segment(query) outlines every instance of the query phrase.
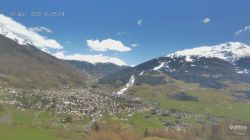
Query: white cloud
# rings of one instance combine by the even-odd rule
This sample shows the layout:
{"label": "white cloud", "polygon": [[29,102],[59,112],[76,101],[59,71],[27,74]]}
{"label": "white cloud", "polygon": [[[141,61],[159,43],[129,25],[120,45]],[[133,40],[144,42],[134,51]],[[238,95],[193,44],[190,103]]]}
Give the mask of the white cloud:
{"label": "white cloud", "polygon": [[206,24],[210,22],[212,20],[210,18],[206,18],[202,20],[202,23]]}
{"label": "white cloud", "polygon": [[133,47],[134,47],[134,48],[139,46],[139,44],[134,43],[129,46]]}
{"label": "white cloud", "polygon": [[236,36],[244,32],[246,32],[250,30],[250,25],[246,26],[244,28],[240,29],[237,31],[235,33]]}
{"label": "white cloud", "polygon": [[30,42],[32,42],[33,45],[41,49],[44,48],[62,49],[63,47],[63,46],[59,44],[56,40],[47,38],[47,37],[41,35],[36,32],[31,30],[23,25],[21,23],[17,22],[11,18],[6,16],[2,14],[0,14],[0,23],[5,33],[7,32],[6,37],[8,37],[12,39],[15,39],[20,40],[17,42],[21,43],[23,42],[18,42],[22,40],[24,40]]}
{"label": "white cloud", "polygon": [[91,50],[98,51],[105,51],[109,50],[122,52],[126,52],[131,50],[132,49],[124,45],[121,41],[110,39],[106,39],[101,41],[97,40],[93,40],[89,39],[91,40],[87,40],[87,46],[90,47]]}
{"label": "white cloud", "polygon": [[53,32],[49,29],[45,27],[41,26],[42,27],[33,27],[29,28],[30,31],[37,32],[44,32],[51,33]]}
{"label": "white cloud", "polygon": [[125,65],[127,65],[124,61],[118,58],[114,57],[105,56],[101,54],[95,55],[85,55],[79,54],[65,55],[64,52],[58,52],[54,54],[54,56],[60,59],[67,60],[71,60],[86,61],[94,64],[97,63],[112,63],[120,66]]}
{"label": "white cloud", "polygon": [[140,18],[137,22],[138,26],[142,26],[143,22],[142,18],[141,20]]}

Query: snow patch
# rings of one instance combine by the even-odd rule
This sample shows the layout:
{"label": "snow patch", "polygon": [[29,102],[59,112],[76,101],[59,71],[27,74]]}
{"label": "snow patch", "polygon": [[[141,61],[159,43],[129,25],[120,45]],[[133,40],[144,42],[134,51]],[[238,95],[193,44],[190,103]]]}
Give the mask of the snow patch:
{"label": "snow patch", "polygon": [[141,71],[143,72],[140,72],[139,76],[140,74],[140,76],[143,75],[144,71]]}
{"label": "snow patch", "polygon": [[238,74],[248,74],[248,70],[246,69],[242,70],[244,71],[237,71]]}
{"label": "snow patch", "polygon": [[24,39],[18,36],[10,31],[9,31],[6,29],[2,27],[0,29],[0,34],[15,41],[16,42],[21,45],[24,45],[29,44],[27,43],[29,42]]}
{"label": "snow patch", "polygon": [[116,93],[117,95],[121,95],[125,93],[128,89],[134,85],[135,80],[135,76],[133,74],[130,78],[129,82],[125,85],[127,86],[123,88]]}
{"label": "snow patch", "polygon": [[193,62],[193,60],[190,56],[186,56],[185,59],[187,62]]}
{"label": "snow patch", "polygon": [[153,69],[154,70],[158,70],[162,68],[164,66],[165,62],[161,62],[161,64]]}

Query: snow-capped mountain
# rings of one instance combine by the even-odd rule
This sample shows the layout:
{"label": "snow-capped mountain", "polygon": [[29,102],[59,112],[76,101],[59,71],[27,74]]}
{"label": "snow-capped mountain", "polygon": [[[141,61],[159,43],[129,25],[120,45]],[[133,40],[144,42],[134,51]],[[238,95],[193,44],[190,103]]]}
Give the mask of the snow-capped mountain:
{"label": "snow-capped mountain", "polygon": [[17,34],[14,33],[5,28],[0,24],[0,35],[2,35],[8,38],[13,40],[19,44],[20,45],[25,45],[32,44],[32,42],[23,38]]}
{"label": "snow-capped mountain", "polygon": [[152,85],[163,84],[167,84],[170,80],[165,78],[168,77],[190,83],[199,83],[203,87],[218,88],[222,88],[226,86],[228,81],[235,83],[250,83],[250,48],[249,46],[239,42],[230,42],[208,47],[200,47],[176,52],[163,57],[159,57],[143,63],[134,67],[125,69],[116,73],[112,74],[100,79],[99,83],[104,84],[111,84],[114,86],[123,86],[129,82],[129,78],[133,75],[135,76],[135,85],[146,84]]}
{"label": "snow-capped mountain", "polygon": [[186,59],[186,61],[193,61],[192,57],[201,57],[212,58],[214,57],[228,61],[233,63],[241,58],[248,57],[250,57],[250,46],[247,45],[239,42],[229,42],[227,43],[223,43],[218,45],[212,46],[207,46],[199,47],[191,49],[187,49],[182,51],[178,51],[174,53],[167,55],[167,57],[185,57]]}

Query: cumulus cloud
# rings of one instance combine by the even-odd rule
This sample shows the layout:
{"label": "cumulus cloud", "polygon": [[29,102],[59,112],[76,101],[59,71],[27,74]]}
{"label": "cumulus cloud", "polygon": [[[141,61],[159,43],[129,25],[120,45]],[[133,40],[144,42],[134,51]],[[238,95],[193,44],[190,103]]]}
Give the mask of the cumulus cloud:
{"label": "cumulus cloud", "polygon": [[58,52],[54,54],[54,56],[60,59],[67,60],[71,60],[86,61],[94,64],[99,63],[112,63],[120,66],[127,65],[124,61],[118,58],[114,57],[105,56],[101,54],[95,55],[84,55],[80,54],[64,55],[66,54],[62,51],[63,52]]}
{"label": "cumulus cloud", "polygon": [[235,33],[236,36],[242,33],[246,32],[250,30],[250,25],[246,26],[244,28],[240,29],[237,31]]}
{"label": "cumulus cloud", "polygon": [[25,41],[32,42],[33,45],[41,49],[44,48],[62,49],[63,47],[63,46],[59,44],[56,40],[47,38],[47,37],[41,35],[36,32],[31,30],[25,26],[18,22],[17,22],[11,18],[6,16],[2,14],[0,14],[0,25],[3,27],[1,27],[5,32],[7,37],[14,39],[18,38],[19,39],[24,39]]}
{"label": "cumulus cloud", "polygon": [[87,40],[87,46],[90,47],[91,50],[98,51],[105,51],[109,50],[122,52],[126,52],[131,50],[132,49],[124,45],[121,41],[110,39],[106,39],[101,41],[99,40],[93,40],[89,39],[91,40]]}
{"label": "cumulus cloud", "polygon": [[209,18],[204,18],[202,21],[202,23],[206,24],[210,22],[212,20]]}
{"label": "cumulus cloud", "polygon": [[137,22],[138,26],[142,26],[143,22],[142,18],[141,20],[140,18]]}
{"label": "cumulus cloud", "polygon": [[51,33],[53,32],[49,29],[45,27],[41,26],[42,27],[33,27],[29,28],[30,31],[37,32],[44,32]]}

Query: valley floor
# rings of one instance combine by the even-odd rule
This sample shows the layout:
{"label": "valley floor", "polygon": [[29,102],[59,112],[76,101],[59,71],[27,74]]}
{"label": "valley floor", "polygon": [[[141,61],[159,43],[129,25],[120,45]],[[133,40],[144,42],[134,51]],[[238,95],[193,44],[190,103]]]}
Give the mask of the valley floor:
{"label": "valley floor", "polygon": [[[223,104],[215,104],[196,101],[182,101],[169,98],[164,98],[159,95],[152,97],[147,96],[141,92],[144,100],[129,95],[122,97],[115,97],[93,92],[90,94],[88,90],[70,89],[64,90],[42,91],[29,91],[17,89],[2,89],[0,100],[0,139],[17,140],[27,140],[31,139],[42,140],[97,140],[101,139],[116,140],[211,140],[215,139],[226,140],[232,140],[237,139],[248,140],[250,136],[249,129],[243,130],[230,130],[229,125],[236,125],[249,126],[249,103],[245,102],[231,102],[227,105]],[[111,103],[111,99],[116,101]]]}

